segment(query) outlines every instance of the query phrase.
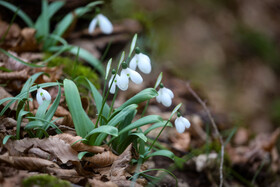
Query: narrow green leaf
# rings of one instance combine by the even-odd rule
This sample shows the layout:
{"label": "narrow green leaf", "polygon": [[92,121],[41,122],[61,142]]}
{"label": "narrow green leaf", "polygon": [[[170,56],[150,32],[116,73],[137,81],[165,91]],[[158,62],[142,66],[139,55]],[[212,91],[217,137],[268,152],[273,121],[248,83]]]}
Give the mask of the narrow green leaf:
{"label": "narrow green leaf", "polygon": [[163,73],[161,72],[158,77],[154,87],[156,89],[159,85],[160,84],[162,79]]}
{"label": "narrow green leaf", "polygon": [[[96,88],[87,78],[83,77],[81,77],[85,79],[88,84],[90,90],[94,99],[98,113],[99,114],[101,110],[102,105],[102,101],[103,99],[101,95]],[[102,114],[103,116],[107,116],[109,114],[110,108],[108,104],[106,102],[105,105],[104,105]]]}
{"label": "narrow green leaf", "polygon": [[12,4],[11,4],[6,1],[0,0],[0,5],[1,5],[9,9],[14,12],[18,11],[18,13],[17,13],[20,18],[21,16],[21,18],[28,26],[29,27],[33,27],[34,24],[29,16],[22,11],[23,10],[18,10],[19,9],[17,7]]}
{"label": "narrow green leaf", "polygon": [[64,87],[66,100],[67,104],[73,120],[76,131],[78,135],[84,138],[94,127],[94,125],[87,115],[82,106],[81,101],[81,100],[77,87],[73,81],[66,79],[65,79],[63,83],[64,83]]}
{"label": "narrow green leaf", "polygon": [[173,160],[174,160],[174,155],[175,157],[174,153],[170,152],[172,151],[166,150],[159,150],[157,151],[156,151],[146,156],[148,157],[144,158],[147,159],[154,156],[164,156],[169,158]]}
{"label": "narrow green leaf", "polygon": [[58,94],[55,100],[47,112],[45,116],[45,119],[48,121],[50,121],[53,117],[59,105],[60,100],[61,96],[61,89],[59,85],[59,87]]}
{"label": "narrow green leaf", "polygon": [[160,116],[156,115],[148,115],[150,116],[146,116],[136,121],[131,124],[120,130],[119,135],[120,135],[125,132],[127,132],[140,127],[145,125],[154,123],[161,122],[162,120],[162,118]]}
{"label": "narrow green leaf", "polygon": [[[160,127],[164,127],[167,121],[160,121],[162,122],[158,122],[151,126],[147,129],[144,131],[145,136],[146,135],[153,130]],[[165,126],[172,127],[172,125],[170,122]]]}
{"label": "narrow green leaf", "polygon": [[[89,52],[86,50],[82,48],[80,48],[79,55],[79,57],[83,59],[87,62],[94,68],[103,75],[104,75],[104,70],[103,66],[100,61]],[[72,46],[72,48],[68,51],[71,53],[75,55],[76,55],[78,51],[78,47],[76,46]]]}
{"label": "narrow green leaf", "polygon": [[44,118],[45,116],[45,114],[51,101],[44,100],[42,104],[40,105],[39,106],[39,107],[36,113],[35,117],[40,118]]}
{"label": "narrow green leaf", "polygon": [[17,61],[27,66],[35,68],[40,67],[44,67],[44,65],[38,65],[30,63],[28,63],[18,58],[5,50],[1,48],[0,47],[0,52],[1,52],[10,57],[11,58],[12,58]]}
{"label": "narrow green leaf", "polygon": [[71,144],[71,146],[72,146],[81,141],[89,141],[87,139],[83,138],[81,139],[80,139]]}
{"label": "narrow green leaf", "polygon": [[118,136],[118,129],[116,127],[105,125],[106,126],[101,126],[92,130],[92,131],[87,134],[85,138],[88,139],[89,139],[90,136],[97,133],[101,133],[108,134],[114,136]]}
{"label": "narrow green leaf", "polygon": [[135,132],[130,134],[131,135],[137,136],[145,142],[147,142],[147,137],[142,133],[138,132]]}
{"label": "narrow green leaf", "polygon": [[[137,105],[135,104],[133,104],[128,106],[122,110],[108,122],[107,126],[115,126],[124,120],[127,116],[129,114],[133,111],[136,111]],[[93,144],[98,145],[100,145],[104,139],[105,139],[107,135],[105,134],[100,134],[97,138],[95,143]]]}
{"label": "narrow green leaf", "polygon": [[2,143],[3,143],[4,146],[10,138],[14,136],[12,135],[6,135],[4,138]]}
{"label": "narrow green leaf", "polygon": [[169,119],[170,121],[172,117],[177,111],[178,111],[182,104],[183,103],[181,103],[177,105],[173,110]]}
{"label": "narrow green leaf", "polygon": [[86,151],[78,153],[78,159],[81,160],[82,160],[82,159],[87,153],[91,153],[89,152]]}
{"label": "narrow green leaf", "polygon": [[22,118],[23,116],[29,113],[28,111],[24,111],[24,107],[22,110],[21,108],[21,112],[20,110],[17,120],[17,123],[16,136],[17,139],[20,139],[20,129]]}
{"label": "narrow green leaf", "polygon": [[137,34],[135,34],[132,40],[130,48],[129,55],[128,56],[130,57],[135,47],[137,39]]}
{"label": "narrow green leaf", "polygon": [[144,90],[143,90],[134,96],[124,103],[118,108],[114,111],[119,111],[128,106],[129,105],[134,104],[138,104],[145,101],[153,98],[157,96],[158,95],[157,91],[153,88],[148,88]]}

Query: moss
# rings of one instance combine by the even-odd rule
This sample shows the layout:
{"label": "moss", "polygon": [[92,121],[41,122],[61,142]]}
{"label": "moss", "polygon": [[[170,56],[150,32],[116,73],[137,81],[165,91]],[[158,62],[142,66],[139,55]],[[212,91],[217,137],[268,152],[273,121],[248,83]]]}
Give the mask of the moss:
{"label": "moss", "polygon": [[27,178],[23,180],[22,185],[24,187],[36,186],[45,187],[71,187],[71,183],[67,181],[59,179],[53,176],[49,175],[36,175]]}
{"label": "moss", "polygon": [[[78,76],[84,76],[88,78],[96,87],[98,89],[100,88],[99,77],[97,73],[92,69],[91,68],[84,65],[79,60],[76,64],[75,60],[65,57],[56,57],[49,61],[48,63],[48,67],[53,67],[62,65],[63,67],[63,72],[69,76],[73,78],[77,77]],[[52,55],[47,53],[44,57],[44,60],[50,57]]]}

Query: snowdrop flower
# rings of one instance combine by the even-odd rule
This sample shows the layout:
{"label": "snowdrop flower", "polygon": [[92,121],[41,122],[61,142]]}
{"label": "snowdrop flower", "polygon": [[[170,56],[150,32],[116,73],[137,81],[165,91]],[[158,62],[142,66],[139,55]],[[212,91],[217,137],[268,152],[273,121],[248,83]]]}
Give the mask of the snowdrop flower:
{"label": "snowdrop flower", "polygon": [[[110,89],[110,93],[113,94],[115,93],[117,84],[117,80],[119,79],[119,75],[116,75],[115,80],[114,77],[116,73],[115,69],[112,70],[112,75],[109,81],[108,87],[110,87],[111,83],[112,85]],[[112,82],[113,80],[113,84]]]}
{"label": "snowdrop flower", "polygon": [[188,128],[189,128],[191,124],[190,124],[189,120],[181,116],[181,115],[178,111],[177,115],[177,119],[175,121],[175,125],[176,129],[179,133],[183,133],[187,127]]}
{"label": "snowdrop flower", "polygon": [[49,93],[45,90],[41,88],[40,87],[37,91],[36,98],[39,105],[40,105],[42,104],[44,100],[50,101],[51,99],[51,97]]}
{"label": "snowdrop flower", "polygon": [[129,78],[130,79],[136,84],[140,84],[144,81],[143,80],[140,74],[137,72],[127,67],[127,63],[123,62],[122,64],[122,68],[123,68],[117,81],[117,84],[120,89],[124,91],[127,90],[129,82]]}
{"label": "snowdrop flower", "polygon": [[151,63],[150,58],[146,55],[142,53],[140,53],[140,49],[137,47],[135,50],[135,55],[131,60],[129,66],[131,69],[136,70],[137,65],[138,67],[143,73],[148,74],[151,72]]}
{"label": "snowdrop flower", "polygon": [[98,14],[96,16],[90,23],[88,30],[89,33],[93,33],[95,29],[96,26],[99,25],[101,30],[104,34],[111,34],[113,30],[113,26],[112,24],[107,17],[106,17],[102,14],[99,13],[99,10],[97,10]]}
{"label": "snowdrop flower", "polygon": [[158,97],[157,95],[156,99],[158,103],[162,103],[165,107],[167,107],[171,106],[172,102],[172,100],[174,97],[174,96],[173,92],[169,89],[164,87],[162,83],[160,84],[160,88],[158,92]]}

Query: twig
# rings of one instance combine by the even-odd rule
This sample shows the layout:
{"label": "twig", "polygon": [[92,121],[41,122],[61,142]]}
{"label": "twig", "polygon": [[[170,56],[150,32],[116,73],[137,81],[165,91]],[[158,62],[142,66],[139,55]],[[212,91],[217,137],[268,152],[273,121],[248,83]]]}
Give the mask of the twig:
{"label": "twig", "polygon": [[190,92],[197,100],[202,106],[206,112],[208,117],[209,118],[217,136],[218,136],[221,146],[221,153],[220,170],[220,182],[219,187],[222,187],[223,185],[223,171],[224,153],[224,143],[221,134],[220,134],[216,124],[206,104],[198,95],[195,91],[191,88],[190,83],[188,83],[186,84],[187,88]]}

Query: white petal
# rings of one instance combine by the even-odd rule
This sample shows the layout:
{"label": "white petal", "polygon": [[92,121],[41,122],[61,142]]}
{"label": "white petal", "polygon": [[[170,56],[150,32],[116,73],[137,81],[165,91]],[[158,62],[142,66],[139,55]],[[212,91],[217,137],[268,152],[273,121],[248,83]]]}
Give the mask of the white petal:
{"label": "white petal", "polygon": [[129,68],[127,68],[129,71],[131,80],[136,84],[141,84],[143,81],[143,79],[139,73]]}
{"label": "white petal", "polygon": [[111,22],[110,22],[108,18],[101,14],[99,14],[98,17],[99,21],[99,25],[102,32],[106,34],[111,34],[113,30],[113,26]]}
{"label": "white petal", "polygon": [[186,128],[189,128],[191,125],[188,119],[187,119],[183,117],[181,117],[181,119],[183,123]]}
{"label": "white petal", "polygon": [[43,103],[43,99],[41,95],[39,94],[42,93],[38,91],[41,89],[37,90],[36,99],[39,105],[41,105]]}
{"label": "white petal", "polygon": [[51,100],[51,96],[50,95],[46,90],[42,89],[43,97],[46,99],[44,100],[50,101]]}
{"label": "white petal", "polygon": [[128,89],[129,79],[129,78],[124,70],[122,70],[121,74],[118,78],[117,80],[117,84],[120,89],[124,91]]}
{"label": "white petal", "polygon": [[182,123],[181,117],[177,118],[175,121],[175,125],[176,129],[179,133],[183,133],[185,131],[185,127],[183,121]]}
{"label": "white petal", "polygon": [[162,101],[161,96],[162,95],[159,95],[156,97],[156,101],[159,103],[161,103],[161,99]]}
{"label": "white petal", "polygon": [[93,33],[97,24],[97,18],[96,18],[92,19],[92,21],[90,23],[88,30],[89,33]]}
{"label": "white petal", "polygon": [[129,64],[129,68],[133,69],[131,70],[136,70],[138,58],[137,57],[137,53],[131,60]]}
{"label": "white petal", "polygon": [[[117,80],[117,77],[115,78],[114,82],[112,83],[114,76],[111,76],[111,79],[109,81],[108,87],[110,87],[111,83],[112,83],[111,89],[110,89],[110,93],[113,94],[115,93],[115,89],[116,89],[116,82],[115,81]],[[117,75],[118,76],[118,75]]]}
{"label": "white petal", "polygon": [[163,90],[163,92],[167,93],[171,98],[174,98],[174,96],[173,92],[169,89],[164,87]]}
{"label": "white petal", "polygon": [[168,94],[164,92],[163,91],[162,98],[162,104],[166,107],[170,107],[172,103],[172,98],[168,95],[170,94]]}
{"label": "white petal", "polygon": [[150,60],[148,56],[141,53],[140,52],[139,57],[138,66],[141,71],[146,74],[149,74],[151,71],[151,64]]}

